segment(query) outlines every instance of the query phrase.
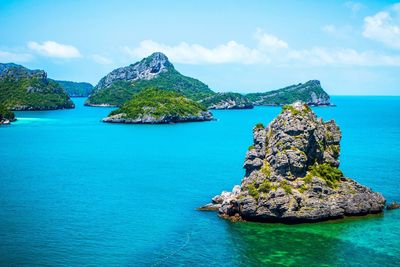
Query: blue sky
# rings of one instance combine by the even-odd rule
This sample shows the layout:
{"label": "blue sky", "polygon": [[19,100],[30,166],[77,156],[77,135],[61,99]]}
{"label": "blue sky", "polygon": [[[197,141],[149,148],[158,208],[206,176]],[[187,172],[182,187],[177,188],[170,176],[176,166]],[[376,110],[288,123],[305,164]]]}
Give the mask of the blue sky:
{"label": "blue sky", "polygon": [[271,90],[312,79],[320,79],[325,90],[334,95],[400,95],[400,4],[394,1],[172,1],[13,1],[0,1],[0,62],[15,62],[31,68],[44,69],[51,78],[96,83],[112,69],[131,64],[156,51],[164,52],[181,73],[200,79],[216,91],[254,92]]}

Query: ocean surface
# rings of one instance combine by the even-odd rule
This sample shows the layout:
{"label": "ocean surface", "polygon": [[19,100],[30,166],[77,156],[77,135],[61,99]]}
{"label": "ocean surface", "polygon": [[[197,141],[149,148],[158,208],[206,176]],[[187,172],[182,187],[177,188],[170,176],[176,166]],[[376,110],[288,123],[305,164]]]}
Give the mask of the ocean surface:
{"label": "ocean surface", "polygon": [[[240,183],[244,173],[242,166],[246,150],[252,142],[252,127],[260,121],[267,125],[281,110],[277,107],[258,107],[252,110],[213,111],[218,121],[169,125],[128,125],[106,124],[99,121],[113,109],[84,107],[84,99],[75,98],[76,109],[70,110],[30,112],[17,112],[18,121],[7,127],[0,127],[0,266],[257,266],[261,265],[344,266],[395,266],[400,264],[400,210],[387,211],[382,215],[362,217],[311,224],[292,225],[249,223],[232,223],[219,218],[215,212],[198,212],[196,208],[209,202],[213,196]],[[332,97],[337,107],[312,108],[325,119],[334,118],[341,128],[343,136],[342,142],[341,167],[345,175],[382,193],[390,201],[400,201],[400,97]]]}

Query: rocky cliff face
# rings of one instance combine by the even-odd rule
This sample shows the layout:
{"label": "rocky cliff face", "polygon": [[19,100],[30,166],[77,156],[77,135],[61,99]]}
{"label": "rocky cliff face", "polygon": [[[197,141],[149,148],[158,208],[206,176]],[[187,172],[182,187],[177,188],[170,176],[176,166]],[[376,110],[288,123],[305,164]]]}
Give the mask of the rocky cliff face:
{"label": "rocky cliff face", "polygon": [[204,208],[209,209],[218,209],[222,217],[244,220],[265,221],[278,221],[292,223],[323,220],[343,217],[347,215],[361,215],[382,212],[386,200],[380,195],[350,179],[345,177],[339,169],[339,158],[341,133],[339,128],[333,120],[325,122],[317,118],[308,106],[299,102],[288,106],[284,106],[280,115],[267,126],[257,125],[254,129],[254,143],[247,152],[244,166],[246,173],[240,186],[236,186],[232,192],[224,192],[220,195],[213,198],[213,203]]}
{"label": "rocky cliff face", "polygon": [[96,87],[96,89],[100,89],[108,87],[113,83],[120,80],[123,81],[135,81],[140,79],[143,80],[150,80],[154,78],[161,73],[169,70],[170,69],[174,69],[173,65],[169,62],[167,57],[163,54],[158,52],[154,53],[144,60],[128,66],[119,68],[114,70],[104,77],[100,81]]}

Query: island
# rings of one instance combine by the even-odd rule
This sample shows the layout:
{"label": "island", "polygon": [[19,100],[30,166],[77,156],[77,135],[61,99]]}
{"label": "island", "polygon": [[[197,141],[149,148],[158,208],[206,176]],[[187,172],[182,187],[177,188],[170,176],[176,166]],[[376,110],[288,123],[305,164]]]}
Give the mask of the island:
{"label": "island", "polygon": [[332,106],[330,101],[330,97],[324,90],[321,86],[320,81],[316,80],[311,80],[305,83],[301,83],[276,90],[266,92],[262,93],[251,93],[246,95],[247,98],[251,100],[254,105],[259,106],[263,105],[270,106],[279,106],[293,103],[297,101],[301,101],[308,104],[310,106]]}
{"label": "island", "polygon": [[217,93],[204,99],[199,101],[201,103],[207,107],[209,109],[251,109],[254,107],[251,101],[246,97],[239,93],[227,92],[223,92],[225,93]]}
{"label": "island", "polygon": [[69,81],[55,80],[55,82],[59,84],[69,96],[70,97],[88,97],[91,93],[93,89],[93,85],[89,83],[85,82],[77,82]]}
{"label": "island", "polygon": [[0,125],[7,125],[16,120],[15,115],[12,111],[11,111],[5,106],[1,104],[0,105]]}
{"label": "island", "polygon": [[12,110],[49,110],[74,108],[74,104],[69,97],[57,83],[47,78],[47,73],[42,70],[31,70],[19,65],[12,63],[4,64],[0,63],[0,103],[8,107]]}
{"label": "island", "polygon": [[347,177],[339,169],[339,161],[341,132],[334,120],[325,122],[317,117],[308,105],[298,102],[284,106],[281,113],[266,127],[258,123],[253,130],[253,143],[249,148],[244,163],[245,175],[240,185],[234,186],[232,192],[225,192],[213,198],[211,203],[199,209],[206,210],[218,209],[221,217],[236,221],[240,220],[249,221],[293,223],[310,222],[341,218],[345,216],[362,215],[382,212],[385,205],[385,200],[383,196]]}
{"label": "island", "polygon": [[142,124],[163,124],[183,122],[192,122],[209,121],[213,119],[212,114],[203,106],[179,93],[174,91],[155,88],[146,88],[133,96],[130,100],[126,102],[118,109],[110,113],[108,117],[104,118],[102,122],[113,123]]}
{"label": "island", "polygon": [[140,61],[125,67],[119,68],[114,70],[101,79],[85,103],[88,106],[122,106],[126,101],[130,100],[133,95],[139,92],[144,88],[155,87],[160,89],[174,91],[179,93],[192,100],[197,101],[209,96],[215,94],[207,85],[196,79],[182,75],[176,70],[172,64],[164,54],[156,52]]}

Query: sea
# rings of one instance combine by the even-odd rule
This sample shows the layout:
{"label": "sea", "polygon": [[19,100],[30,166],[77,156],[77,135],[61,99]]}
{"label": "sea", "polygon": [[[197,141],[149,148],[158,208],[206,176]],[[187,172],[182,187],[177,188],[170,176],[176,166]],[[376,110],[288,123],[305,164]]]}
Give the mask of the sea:
{"label": "sea", "polygon": [[[84,98],[74,98],[76,109],[50,111],[16,112],[17,120],[13,125],[0,127],[0,266],[291,266],[400,266],[400,210],[389,210],[381,214],[315,223],[293,225],[246,222],[235,223],[219,218],[215,212],[199,212],[196,208],[209,202],[213,196],[240,183],[244,173],[243,164],[246,151],[252,143],[252,127],[261,121],[266,126],[280,111],[280,107],[259,107],[249,110],[214,110],[215,121],[164,125],[133,125],[109,124],[100,122],[113,108],[83,107]],[[400,97],[378,96],[333,96],[332,101],[337,107],[317,107],[312,109],[325,120],[335,119],[342,132],[340,167],[345,175],[383,194],[388,202],[400,201]]]}

